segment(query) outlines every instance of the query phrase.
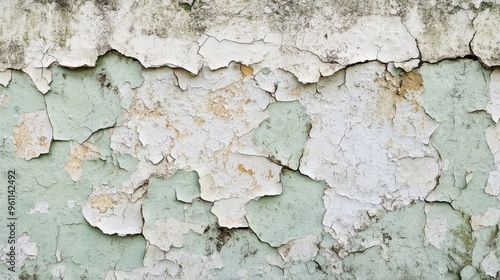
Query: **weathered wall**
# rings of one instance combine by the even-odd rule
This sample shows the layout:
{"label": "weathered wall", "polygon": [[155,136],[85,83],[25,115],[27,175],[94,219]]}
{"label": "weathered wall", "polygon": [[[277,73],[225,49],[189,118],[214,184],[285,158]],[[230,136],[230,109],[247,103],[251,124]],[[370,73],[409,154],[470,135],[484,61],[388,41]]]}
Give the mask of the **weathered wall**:
{"label": "weathered wall", "polygon": [[[0,16],[0,133],[1,209],[7,225],[15,224],[14,236],[8,225],[0,229],[0,279],[430,279],[500,279],[500,26],[500,3],[493,1],[325,1],[253,0],[91,1],[43,0],[15,2],[3,0]],[[10,263],[14,245],[15,268]]]}

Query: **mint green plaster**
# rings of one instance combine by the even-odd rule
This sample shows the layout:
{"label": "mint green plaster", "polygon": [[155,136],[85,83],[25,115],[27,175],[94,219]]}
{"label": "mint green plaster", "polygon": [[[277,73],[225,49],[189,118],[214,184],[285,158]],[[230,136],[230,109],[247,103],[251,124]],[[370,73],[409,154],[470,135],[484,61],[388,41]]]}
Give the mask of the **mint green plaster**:
{"label": "mint green plaster", "polygon": [[[198,200],[191,200],[190,204],[177,200],[176,195],[176,189],[192,189],[198,187],[198,175],[194,172],[187,172],[179,170],[167,180],[160,178],[151,178],[148,183],[147,194],[142,208],[142,212],[144,219],[143,233],[150,242],[166,252],[172,247],[180,247],[182,238],[175,238],[171,236],[179,236],[193,230],[202,231],[204,227],[214,223],[216,219],[210,212],[210,208],[213,204]],[[166,233],[173,234],[164,238],[161,236]],[[195,187],[189,186],[190,184]]]}
{"label": "mint green plaster", "polygon": [[[61,258],[60,264],[65,266],[66,279],[79,279],[84,275],[90,279],[100,279],[110,269],[120,266],[124,268],[133,268],[141,265],[145,240],[139,236],[118,241],[118,237],[105,236],[98,230],[91,227],[85,220],[81,212],[81,206],[85,204],[87,197],[92,191],[92,187],[104,183],[120,184],[130,177],[130,174],[123,172],[109,161],[103,160],[85,161],[82,175],[79,182],[73,182],[64,168],[70,155],[70,147],[69,142],[54,141],[51,145],[50,152],[28,161],[16,157],[14,152],[12,129],[18,122],[19,114],[45,109],[44,96],[36,90],[26,75],[13,70],[12,80],[7,88],[0,87],[0,95],[8,95],[8,103],[0,106],[0,141],[2,145],[0,152],[2,181],[6,182],[7,170],[16,170],[17,212],[17,237],[25,233],[30,236],[30,242],[37,243],[38,253],[34,260],[27,259],[22,269],[18,268],[18,274],[27,279],[50,279],[52,267],[58,263],[56,253],[59,249]],[[98,147],[104,158],[110,156],[109,139],[109,132],[101,131],[94,134],[89,141]],[[122,260],[122,253],[128,250],[136,251]],[[7,236],[5,228],[1,228],[0,235]],[[41,212],[36,210],[36,205],[43,205]],[[2,198],[6,195],[6,188],[1,190]],[[6,201],[2,201],[2,208],[6,209]],[[2,271],[6,271],[6,267],[1,263]]]}
{"label": "mint green plaster", "polygon": [[277,267],[271,266],[267,263],[267,258],[279,258],[277,251],[266,243],[262,243],[249,229],[230,229],[220,228],[214,224],[206,228],[205,233],[201,235],[191,232],[185,235],[183,239],[185,245],[181,248],[172,248],[171,252],[187,252],[210,257],[216,254],[220,255],[223,263],[223,268],[212,271],[216,279],[239,279],[242,273],[249,279],[272,279],[272,276],[283,276],[282,270]]}
{"label": "mint green plaster", "polygon": [[[455,279],[454,274],[450,273],[450,261],[445,253],[431,246],[424,246],[424,228],[426,221],[426,217],[424,213],[424,203],[419,202],[395,212],[380,213],[379,221],[360,233],[354,240],[348,251],[352,252],[344,259],[344,272],[339,279],[412,279],[416,278],[425,279]],[[387,250],[383,250],[383,246],[387,246]]]}
{"label": "mint green plaster", "polygon": [[84,275],[90,279],[102,279],[108,270],[115,269],[122,269],[129,270],[141,266],[144,256],[144,250],[146,242],[143,236],[139,235],[127,237],[109,236],[103,234],[100,230],[85,224],[63,225],[60,231],[57,245],[57,249],[62,250],[63,264],[67,264],[68,268],[65,273],[65,279],[78,279]]}
{"label": "mint green plaster", "polygon": [[95,68],[85,69],[69,69],[62,67],[56,67],[52,69],[53,80],[51,84],[51,90],[45,95],[49,116],[53,126],[55,140],[74,140],[81,143],[97,130],[121,124],[121,110],[119,94],[119,88],[128,82],[132,88],[140,86],[143,81],[141,74],[141,65],[133,60],[114,53],[110,53],[98,60]]}
{"label": "mint green plaster", "polygon": [[472,265],[478,268],[478,275],[480,279],[484,279],[493,278],[487,276],[481,268],[481,263],[488,253],[493,252],[497,257],[497,259],[500,259],[500,223],[495,226],[487,227],[476,231],[473,233],[474,247],[473,252],[471,256],[472,260]]}
{"label": "mint green plaster", "polygon": [[[424,82],[423,105],[426,112],[440,123],[439,127],[431,137],[431,143],[438,150],[442,160],[448,164],[447,170],[442,172],[434,195],[438,200],[452,202],[454,207],[470,215],[483,212],[489,208],[500,207],[500,202],[495,198],[484,193],[484,189],[488,176],[494,165],[493,157],[486,141],[484,130],[493,123],[490,116],[484,110],[486,103],[489,99],[488,86],[489,71],[483,68],[478,61],[464,60],[458,61],[445,61],[438,64],[425,64],[419,70]],[[466,177],[469,172],[473,176],[469,183],[466,182]]]}
{"label": "mint green plaster", "polygon": [[257,200],[248,202],[246,206],[246,216],[250,227],[257,235],[261,241],[269,243],[272,247],[277,247],[295,239],[304,237],[310,234],[320,235],[323,229],[322,221],[325,210],[322,198],[325,184],[322,182],[316,182],[298,172],[289,171],[285,171],[281,177],[283,185],[283,191],[281,195],[263,197]]}
{"label": "mint green plaster", "polygon": [[188,203],[192,202],[194,198],[200,197],[200,187],[198,179],[199,179],[198,174],[194,171],[189,172],[181,170],[178,170],[169,180],[176,180],[173,184],[175,191],[177,200]]}
{"label": "mint green plaster", "polygon": [[225,266],[221,269],[215,271],[216,279],[237,279],[241,271],[250,279],[263,279],[268,278],[271,276],[280,276],[281,271],[273,270],[266,271],[269,266],[267,262],[267,257],[273,256],[278,257],[276,250],[267,244],[263,243],[249,230],[233,230],[226,236],[220,237],[219,240],[224,241],[219,250]]}
{"label": "mint green plaster", "polygon": [[147,195],[144,201],[143,207],[144,227],[152,229],[156,227],[155,222],[159,219],[174,218],[180,221],[184,221],[184,203],[177,200],[175,196],[175,190],[173,186],[177,183],[176,178],[170,178],[173,180],[167,180],[160,178],[151,178],[148,184]]}
{"label": "mint green plaster", "polygon": [[2,159],[9,157],[9,154],[14,154],[13,129],[14,126],[18,125],[19,117],[21,114],[26,113],[33,112],[45,109],[45,103],[43,94],[38,91],[27,75],[18,71],[12,71],[12,80],[7,87],[0,86],[0,97],[5,95],[8,100],[5,104],[0,104],[0,153],[5,152],[5,155],[2,155]]}
{"label": "mint green plaster", "polygon": [[109,128],[104,130],[100,130],[96,132],[89,137],[87,141],[93,144],[93,146],[97,146],[98,147],[98,151],[101,155],[101,157],[107,157],[111,156],[112,151],[110,147],[111,143],[111,136],[112,132]]}
{"label": "mint green plaster", "polygon": [[284,273],[285,279],[294,279],[300,277],[304,279],[313,280],[321,280],[328,279],[327,274],[323,271],[319,264],[314,261],[309,261],[307,262],[303,262],[297,263],[292,266],[285,268]]}
{"label": "mint green plaster", "polygon": [[304,144],[307,139],[311,125],[309,117],[306,113],[306,109],[297,101],[292,102],[277,102],[270,104],[267,110],[270,117],[261,123],[255,132],[255,140],[257,144],[267,150],[270,154],[272,159],[297,171]]}
{"label": "mint green plaster", "polygon": [[[92,191],[92,187],[102,184],[110,184],[118,186],[130,177],[129,173],[120,169],[111,162],[102,160],[85,161],[82,176],[78,182],[73,182],[64,168],[69,156],[70,150],[68,142],[54,141],[51,147],[50,153],[28,161],[22,159],[14,158],[8,167],[16,170],[17,177],[18,235],[25,232],[31,237],[29,241],[37,243],[39,251],[36,259],[27,261],[22,270],[25,275],[36,276],[40,279],[50,278],[52,267],[57,264],[56,251],[59,250],[62,258],[61,262],[66,268],[65,272],[67,279],[77,279],[84,274],[91,279],[100,279],[107,271],[115,266],[130,269],[140,266],[142,262],[145,241],[142,236],[122,239],[116,236],[111,237],[90,226],[85,220],[81,212],[81,206],[85,204],[88,196]],[[40,213],[32,210],[38,203],[44,203],[48,205],[48,213]],[[128,252],[126,258],[122,256],[123,252]],[[5,235],[3,228],[0,232]]]}
{"label": "mint green plaster", "polygon": [[115,164],[121,168],[126,170],[130,172],[134,172],[136,170],[138,162],[138,159],[128,154],[115,153],[111,154]]}
{"label": "mint green plaster", "polygon": [[[453,209],[451,205],[447,203],[433,203],[429,205],[430,211],[426,213],[427,221],[438,219],[446,221],[447,228],[444,240],[439,246],[439,251],[447,255],[448,262],[447,266],[450,273],[458,275],[460,272],[466,265],[471,263],[474,243],[472,236],[472,230],[469,223],[469,217]],[[428,247],[433,245],[428,244]]]}
{"label": "mint green plaster", "polygon": [[[150,179],[148,186],[147,196],[145,200],[143,210],[145,220],[155,220],[161,218],[171,217],[183,221],[184,219],[185,204],[182,199],[179,199],[179,195],[190,203],[195,198],[199,196],[199,186],[197,172],[188,172],[183,170],[179,170],[167,180],[160,178],[154,178]],[[210,203],[206,203],[207,205],[211,205]]]}
{"label": "mint green plaster", "polygon": [[204,224],[211,225],[209,224],[214,224],[217,222],[217,218],[210,211],[213,205],[213,204],[204,201],[200,199],[194,199],[190,204],[186,204],[190,207],[185,207],[184,216],[184,220],[189,223]]}
{"label": "mint green plaster", "polygon": [[486,103],[489,99],[488,87],[489,77],[491,71],[486,69],[477,61],[468,60],[444,61],[437,64],[424,64],[418,70],[424,80],[423,106],[428,114],[440,123],[447,121],[452,121],[454,117],[477,111],[485,108]]}
{"label": "mint green plaster", "polygon": [[[158,228],[158,221],[168,222],[169,218],[182,222],[187,223],[197,228],[215,223],[216,219],[209,211],[213,203],[207,203],[200,200],[190,200],[190,204],[178,200],[176,196],[176,189],[199,189],[197,175],[195,172],[187,172],[179,169],[173,176],[166,180],[162,178],[151,178],[148,183],[147,194],[143,205],[142,212],[144,220],[144,234],[148,236],[156,234],[158,235],[165,230],[173,230]],[[166,250],[173,246],[180,246],[171,240],[165,241],[157,240],[158,244],[162,249]],[[183,229],[177,229],[180,231],[175,234],[179,234]]]}
{"label": "mint green plaster", "polygon": [[321,248],[327,248],[327,249],[331,248],[336,244],[336,240],[329,234],[327,233],[323,233],[323,235],[321,243],[319,244]]}

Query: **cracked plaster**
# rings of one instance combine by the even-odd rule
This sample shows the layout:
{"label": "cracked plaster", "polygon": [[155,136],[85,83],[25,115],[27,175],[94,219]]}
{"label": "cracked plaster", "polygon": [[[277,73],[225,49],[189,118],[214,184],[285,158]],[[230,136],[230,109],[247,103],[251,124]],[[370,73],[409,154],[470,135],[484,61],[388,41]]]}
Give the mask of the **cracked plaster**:
{"label": "cracked plaster", "polygon": [[74,279],[84,275],[93,279],[292,279],[305,276],[309,279],[395,278],[484,279],[499,277],[500,180],[498,106],[498,30],[499,7],[494,1],[417,1],[410,3],[398,1],[338,1],[334,3],[295,1],[147,1],[140,5],[133,1],[36,1],[4,4],[0,41],[0,155],[19,175],[19,264],[21,278]]}

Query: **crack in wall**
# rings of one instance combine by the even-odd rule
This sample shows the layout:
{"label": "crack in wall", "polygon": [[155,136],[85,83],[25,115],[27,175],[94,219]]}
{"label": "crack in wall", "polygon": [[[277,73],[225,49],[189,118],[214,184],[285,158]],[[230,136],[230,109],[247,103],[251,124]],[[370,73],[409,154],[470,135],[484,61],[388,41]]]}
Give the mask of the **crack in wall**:
{"label": "crack in wall", "polygon": [[[495,264],[500,254],[492,243],[498,235],[498,178],[496,106],[497,78],[482,67],[496,65],[487,49],[475,47],[488,28],[481,15],[496,12],[481,8],[470,20],[470,13],[454,12],[454,21],[467,14],[473,33],[468,45],[468,59],[462,59],[459,43],[443,57],[438,41],[430,55],[428,34],[409,28],[408,17],[373,15],[361,17],[341,31],[335,26],[321,41],[314,38],[318,22],[280,34],[263,24],[256,33],[240,34],[217,28],[241,25],[246,8],[210,27],[203,36],[182,40],[142,34],[140,43],[153,42],[146,50],[131,41],[129,49],[116,40],[96,53],[92,42],[79,60],[66,52],[54,53],[55,46],[40,46],[39,67],[27,70],[33,63],[25,59],[23,70],[31,76],[34,86],[4,59],[0,94],[0,116],[7,121],[1,124],[2,156],[18,164],[22,173],[46,165],[55,178],[36,172],[25,183],[26,209],[35,209],[39,201],[51,201],[46,211],[31,212],[33,226],[44,220],[43,230],[24,226],[40,248],[50,250],[50,258],[41,250],[36,259],[25,264],[25,273],[71,279],[83,273],[113,279],[161,277],[184,278],[247,278],[268,276],[281,280],[304,274],[314,278],[352,278],[363,275],[440,278],[464,276],[495,277],[500,270]],[[47,110],[51,141],[41,153],[20,162],[14,154],[14,138],[22,134],[13,128],[21,116],[38,111]],[[84,258],[86,248],[72,248],[72,238],[86,238],[76,230],[67,228],[70,223],[102,245],[94,256],[103,263],[84,271],[77,265],[94,262]],[[381,37],[366,45],[346,44],[343,35],[370,36],[379,32]],[[477,149],[464,158],[453,159],[474,140],[484,158],[474,159]],[[390,33],[413,42],[400,53]],[[383,26],[367,35],[363,27],[369,18]],[[322,43],[335,38],[345,44],[321,48]],[[53,224],[58,224],[56,241],[44,238],[43,234],[56,234]],[[87,69],[69,69],[55,64],[70,66],[97,65]],[[445,98],[433,98],[443,92],[453,97],[444,105]],[[412,267],[405,259],[413,254],[418,265]],[[114,47],[120,50],[98,57],[102,51]],[[313,199],[313,185],[324,186]],[[91,2],[85,4],[91,16],[95,8]],[[126,247],[125,261],[116,260]],[[104,257],[108,248],[113,253],[109,260]],[[465,163],[479,167],[455,168]],[[421,248],[415,255],[406,249]],[[170,43],[173,47],[154,53]],[[57,191],[62,197],[49,200]],[[52,87],[43,95],[45,83]],[[463,34],[450,34],[459,40]],[[32,50],[20,52],[29,57]],[[441,84],[454,86],[448,91]],[[196,1],[191,10],[200,9]],[[71,161],[76,167],[65,169]],[[108,26],[113,23],[103,14]]]}

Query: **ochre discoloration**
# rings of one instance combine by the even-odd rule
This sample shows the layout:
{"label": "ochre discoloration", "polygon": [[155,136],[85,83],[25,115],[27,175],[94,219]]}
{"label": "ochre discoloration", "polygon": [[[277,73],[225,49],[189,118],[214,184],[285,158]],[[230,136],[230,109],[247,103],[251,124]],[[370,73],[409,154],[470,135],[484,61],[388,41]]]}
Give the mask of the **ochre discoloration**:
{"label": "ochre discoloration", "polygon": [[240,67],[242,73],[244,77],[246,77],[253,76],[254,74],[253,72],[253,68],[251,66],[243,65],[243,63]]}
{"label": "ochre discoloration", "polygon": [[[7,168],[15,168],[19,175],[19,215],[26,211],[18,232],[20,278],[88,279],[311,279],[364,278],[486,279],[498,277],[500,200],[498,98],[499,35],[497,25],[500,9],[491,1],[376,1],[257,1],[146,1],[140,5],[132,1],[101,0],[95,1],[40,0],[5,3],[0,19],[0,96],[0,155]],[[33,85],[15,69],[30,75]],[[113,48],[121,52],[110,52],[98,60],[98,56]],[[0,242],[0,251],[7,251],[5,242]]]}
{"label": "ochre discoloration", "polygon": [[403,73],[401,79],[401,85],[398,91],[398,94],[403,95],[404,95],[408,92],[418,92],[423,90],[423,81],[422,77],[418,71],[414,69],[413,71]]}
{"label": "ochre discoloration", "polygon": [[99,209],[101,212],[105,212],[109,209],[113,208],[117,204],[113,197],[113,195],[109,194],[102,194],[104,195],[93,196],[89,197],[88,201],[89,205],[93,208]]}
{"label": "ochre discoloration", "polygon": [[209,93],[210,99],[207,100],[207,109],[215,114],[215,116],[228,120],[232,118],[236,114],[242,114],[242,109],[241,104],[234,104],[235,95],[242,94],[241,91],[246,91],[242,81],[241,80],[237,82],[229,85],[216,91],[210,91]]}
{"label": "ochre discoloration", "polygon": [[254,172],[250,169],[247,170],[242,164],[240,164],[238,165],[238,169],[241,173],[245,173],[251,175],[249,176],[254,176]]}
{"label": "ochre discoloration", "polygon": [[389,72],[385,72],[383,77],[377,79],[377,83],[381,86],[378,91],[378,95],[374,97],[376,101],[376,113],[382,117],[382,121],[386,121],[390,120],[395,117],[396,111],[396,104],[405,100],[402,96],[398,95],[398,90],[400,87],[402,79],[398,76],[394,77]]}
{"label": "ochre discoloration", "polygon": [[37,112],[22,114],[19,119],[19,125],[13,128],[14,136],[14,142],[16,154],[19,157],[28,160],[37,157],[41,154],[48,153],[52,139],[52,128],[46,110],[38,111]]}
{"label": "ochre discoloration", "polygon": [[75,142],[71,142],[70,145],[71,151],[65,166],[64,168],[69,174],[74,181],[78,181],[78,180],[83,172],[83,160],[96,159],[101,156],[97,148],[93,144],[89,142],[85,142],[81,145]]}

